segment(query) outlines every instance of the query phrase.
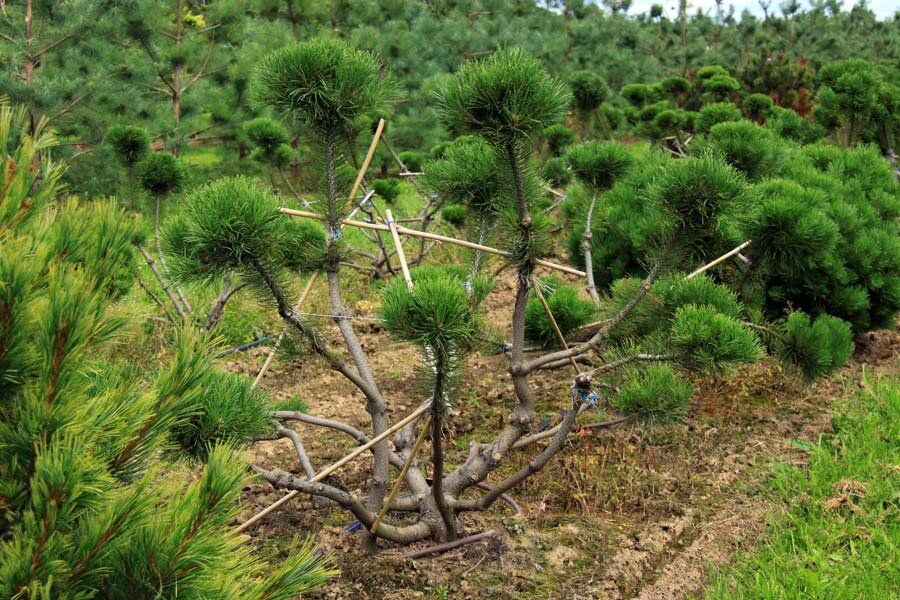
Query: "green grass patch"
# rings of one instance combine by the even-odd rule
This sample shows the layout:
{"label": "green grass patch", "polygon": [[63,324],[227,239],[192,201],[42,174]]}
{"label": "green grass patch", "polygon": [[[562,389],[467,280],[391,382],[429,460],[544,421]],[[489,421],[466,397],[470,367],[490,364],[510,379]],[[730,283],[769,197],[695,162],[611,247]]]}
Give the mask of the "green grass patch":
{"label": "green grass patch", "polygon": [[895,376],[864,385],[866,389],[841,407],[833,421],[835,433],[803,448],[809,451],[809,467],[778,464],[767,487],[775,500],[784,506],[784,511],[773,518],[767,534],[753,550],[737,557],[733,565],[718,572],[706,592],[706,599],[779,599],[808,598],[851,599],[900,598],[900,562],[897,558],[900,547],[900,378]]}

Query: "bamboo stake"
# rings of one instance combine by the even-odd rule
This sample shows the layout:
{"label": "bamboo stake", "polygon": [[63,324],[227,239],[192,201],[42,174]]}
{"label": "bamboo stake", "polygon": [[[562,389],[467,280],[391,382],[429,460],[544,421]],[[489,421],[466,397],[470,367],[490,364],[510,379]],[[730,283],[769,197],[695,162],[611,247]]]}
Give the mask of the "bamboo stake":
{"label": "bamboo stake", "polygon": [[410,451],[410,454],[403,466],[387,498],[384,500],[383,507],[370,528],[370,532],[374,533],[378,527],[389,508],[390,504],[395,498],[410,467],[414,461],[424,442],[430,427],[431,421],[430,417],[427,417],[420,433],[416,440],[414,445]]}
{"label": "bamboo stake", "polygon": [[409,289],[412,290],[413,284],[403,248],[398,231],[398,227],[394,219],[390,209],[386,209],[385,214],[386,214],[387,222],[395,247],[396,252],[400,263],[403,275]]}
{"label": "bamboo stake", "polygon": [[376,150],[386,123],[383,118],[379,120],[374,136],[356,179],[349,194],[347,204],[352,204],[358,190]]}
{"label": "bamboo stake", "polygon": [[715,266],[733,256],[740,253],[745,248],[750,245],[751,240],[747,240],[747,241],[709,263],[699,268],[685,277],[685,279],[691,279],[696,276]]}
{"label": "bamboo stake", "polygon": [[[264,362],[250,388],[253,389],[258,385],[271,364],[287,330],[287,326],[284,325],[268,354]],[[310,277],[299,298],[295,306],[298,310],[303,305],[320,271],[316,270]]]}
{"label": "bamboo stake", "polygon": [[[309,480],[310,483],[318,482],[348,462],[416,419],[430,407],[432,402],[428,401],[404,418],[382,433],[375,437],[365,444],[360,446],[338,461],[320,471],[316,476]],[[252,516],[245,522],[235,529],[236,534],[241,532],[301,492],[297,490],[292,490],[279,500]]]}
{"label": "bamboo stake", "polygon": [[[569,348],[564,336],[561,331],[543,294],[540,289],[537,279],[532,275],[531,279],[533,287],[539,300],[540,301],[561,344],[565,351],[569,349]],[[569,360],[576,374],[579,374],[579,370],[574,358],[570,356]]]}
{"label": "bamboo stake", "polygon": [[[411,229],[401,226],[397,226],[398,234],[432,240],[438,242],[449,243],[495,255],[511,258],[511,253],[498,249],[471,242],[437,234]],[[580,277],[586,277],[586,272],[545,260],[539,259],[534,262],[541,266]],[[384,231],[390,231],[390,227],[380,224],[344,219],[343,224],[360,228]],[[283,208],[278,209],[284,214],[309,218],[323,221],[327,218],[314,212]]]}

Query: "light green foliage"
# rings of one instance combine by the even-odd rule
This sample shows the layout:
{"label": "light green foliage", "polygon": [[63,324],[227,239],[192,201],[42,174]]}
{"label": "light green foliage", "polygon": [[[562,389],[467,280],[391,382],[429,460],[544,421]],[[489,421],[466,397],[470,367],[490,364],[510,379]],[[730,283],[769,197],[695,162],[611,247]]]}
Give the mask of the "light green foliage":
{"label": "light green foliage", "polygon": [[566,153],[566,158],[573,173],[578,180],[595,191],[600,192],[607,190],[612,187],[615,182],[622,178],[633,165],[634,159],[628,151],[620,142],[587,142],[570,148]]}
{"label": "light green foliage", "polygon": [[259,100],[285,115],[300,119],[308,125],[323,132],[345,130],[365,115],[378,112],[393,96],[393,87],[388,79],[379,78],[380,65],[372,54],[354,49],[338,39],[320,38],[286,47],[267,55],[257,69],[254,84],[255,94]]}
{"label": "light green foliage", "polygon": [[500,149],[517,148],[533,145],[545,127],[557,121],[562,115],[568,95],[563,84],[549,75],[538,61],[520,49],[500,50],[487,58],[467,63],[460,70],[455,78],[440,90],[439,98],[442,114],[448,126],[459,133],[474,133],[482,136]]}
{"label": "light green foliage", "polygon": [[[115,289],[118,270],[127,268],[133,224],[108,202],[83,206],[71,201],[41,218],[29,219],[23,214],[0,231],[0,427],[0,530],[0,597],[90,598],[101,597],[155,598],[160,597],[258,598],[265,594],[284,600],[312,590],[333,574],[308,545],[294,550],[281,566],[270,567],[259,559],[230,525],[240,509],[236,501],[247,482],[246,463],[227,443],[208,448],[207,462],[192,483],[183,482],[165,459],[180,448],[177,432],[193,423],[219,422],[216,404],[228,398],[203,396],[216,376],[205,339],[189,328],[176,335],[171,355],[157,370],[142,372],[118,358],[129,315],[112,306],[109,291]],[[260,406],[246,406],[243,422],[230,421],[227,437],[205,426],[201,439],[211,444],[223,437],[246,439],[251,421],[261,426],[266,417]],[[37,145],[24,128],[11,133],[0,119],[0,140],[17,135],[20,147],[9,155],[34,159]],[[34,182],[34,197],[57,195],[57,181],[53,177]],[[17,181],[21,170],[32,170],[32,160],[14,164],[5,157],[4,171]],[[44,212],[45,205],[25,199],[20,210]],[[6,189],[1,204],[17,199]]]}
{"label": "light green foliage", "polygon": [[129,169],[142,160],[149,151],[150,147],[150,138],[146,131],[140,127],[124,125],[113,126],[107,133],[106,141],[112,146],[119,161]]}
{"label": "light green foliage", "polygon": [[831,315],[820,315],[812,322],[807,314],[793,311],[787,318],[778,350],[779,356],[784,360],[798,367],[807,381],[811,381],[839,368],[848,360],[854,350],[850,324]]}
{"label": "light green foliage", "polygon": [[632,415],[649,424],[657,424],[679,419],[684,416],[688,403],[693,392],[693,385],[675,373],[671,366],[664,364],[649,365],[645,370],[633,370],[612,399],[613,404],[627,415]]}
{"label": "light green foliage", "polygon": [[802,466],[785,463],[776,464],[763,492],[784,509],[776,512],[770,527],[754,547],[737,556],[733,564],[717,572],[705,596],[708,600],[772,600],[788,598],[832,598],[844,600],[859,598],[887,598],[895,596],[900,569],[895,561],[897,533],[897,499],[900,495],[900,472],[887,466],[900,462],[900,381],[891,377],[863,383],[864,390],[843,402],[832,422],[835,432],[821,437],[804,449],[810,454]]}
{"label": "light green foliage", "polygon": [[751,362],[760,358],[764,354],[759,341],[752,331],[745,328],[735,319],[721,314],[711,307],[690,305],[678,308],[672,323],[671,340],[674,348],[681,353],[680,361],[692,367],[717,370],[725,368],[734,362]]}
{"label": "light green foliage", "polygon": [[400,193],[400,180],[396,179],[377,179],[372,182],[372,190],[388,204],[393,204],[399,195]]}
{"label": "light green foliage", "polygon": [[703,143],[697,145],[696,150],[701,152],[706,148],[722,157],[725,161],[752,181],[777,175],[781,164],[784,164],[787,150],[771,132],[750,121],[741,120],[732,122],[719,123],[711,128]]}
{"label": "light green foliage", "polygon": [[147,155],[137,166],[138,175],[141,185],[146,192],[157,197],[168,195],[178,190],[184,183],[186,175],[184,168],[177,158],[167,152],[154,152]]}
{"label": "light green foliage", "polygon": [[712,127],[720,123],[731,121],[738,121],[742,119],[741,111],[733,104],[729,102],[717,102],[702,107],[699,112],[696,122],[696,131],[699,133],[705,133],[711,130]]}
{"label": "light green foliage", "polygon": [[449,223],[456,226],[461,226],[465,223],[468,213],[468,209],[465,205],[451,204],[443,208],[441,214],[443,219]]}
{"label": "light green foliage", "polygon": [[[553,276],[538,280],[543,295],[563,336],[567,336],[580,327],[590,322],[593,317],[595,309],[592,301],[582,296],[577,286],[564,284],[561,280]],[[559,344],[559,339],[539,298],[533,292],[526,308],[525,334],[527,339],[541,344],[550,345]]]}

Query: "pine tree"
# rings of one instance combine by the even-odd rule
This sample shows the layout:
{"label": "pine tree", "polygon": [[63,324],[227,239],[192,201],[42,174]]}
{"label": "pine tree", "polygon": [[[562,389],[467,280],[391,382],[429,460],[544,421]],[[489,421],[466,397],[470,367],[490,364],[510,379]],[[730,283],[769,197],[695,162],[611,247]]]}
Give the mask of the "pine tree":
{"label": "pine tree", "polygon": [[[235,449],[269,428],[268,409],[262,397],[247,396],[239,406],[219,407],[223,399],[203,391],[220,388],[229,377],[211,367],[208,342],[189,328],[176,337],[172,358],[158,368],[142,372],[115,356],[128,334],[128,314],[113,303],[119,272],[130,270],[133,223],[108,201],[82,206],[73,201],[55,205],[62,168],[48,153],[55,140],[42,121],[31,127],[27,109],[0,105],[0,165],[6,181],[0,203],[0,489],[0,596],[14,598],[293,598],[318,586],[333,573],[308,544],[299,546],[283,565],[269,566],[250,551],[228,523],[237,515],[237,499],[247,478],[245,463]],[[204,458],[205,464],[193,483],[182,483],[167,458],[184,449]],[[223,409],[233,418],[219,422]],[[31,168],[39,155],[40,170]],[[215,419],[216,428],[202,425]]]}

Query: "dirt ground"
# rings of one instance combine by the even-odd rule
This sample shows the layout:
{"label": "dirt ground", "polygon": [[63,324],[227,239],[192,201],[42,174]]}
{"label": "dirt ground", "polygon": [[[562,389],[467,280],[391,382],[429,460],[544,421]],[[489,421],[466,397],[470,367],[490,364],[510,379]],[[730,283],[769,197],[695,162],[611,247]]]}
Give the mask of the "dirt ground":
{"label": "dirt ground", "polygon": [[[684,598],[701,590],[711,566],[725,564],[736,550],[748,546],[764,529],[773,510],[759,490],[773,459],[802,464],[806,456],[797,440],[814,440],[829,429],[833,400],[859,384],[862,373],[900,372],[900,333],[878,331],[862,340],[853,359],[841,372],[808,388],[773,362],[763,362],[722,377],[698,378],[688,417],[681,423],[650,428],[627,424],[610,430],[583,430],[570,437],[566,449],[539,473],[511,492],[525,513],[517,518],[506,503],[498,503],[485,514],[467,513],[462,520],[466,534],[492,529],[496,536],[435,557],[412,560],[400,558],[400,550],[385,542],[378,557],[364,557],[359,550],[359,533],[346,531],[354,517],[337,508],[316,508],[308,498],[296,498],[248,530],[253,543],[275,556],[287,550],[293,537],[313,534],[321,548],[333,558],[342,574],[314,596],[322,598],[591,598],[663,600]],[[488,441],[497,430],[514,402],[504,356],[475,353],[468,361],[450,426],[448,463],[451,467],[461,460],[470,440]],[[344,380],[314,359],[300,363],[276,362],[262,383],[276,399],[301,396],[309,405],[309,413],[344,421],[364,431],[368,430],[363,398]],[[361,321],[358,329],[395,420],[412,410],[422,399],[415,374],[420,361],[414,348],[391,340],[374,321]],[[349,437],[334,431],[297,424],[314,465],[323,466],[343,456],[355,446]],[[568,399],[570,374],[556,371],[534,377],[539,419],[556,416]],[[252,459],[262,465],[302,472],[289,440],[260,443],[251,450]],[[329,482],[357,492],[364,488],[371,459],[367,454],[330,477]],[[285,493],[259,482],[245,488],[241,515],[245,519]],[[504,278],[488,300],[489,322],[508,322],[512,278]],[[230,369],[255,374],[265,355],[263,348],[228,364]],[[493,480],[518,467],[539,451],[538,444],[520,452]],[[355,304],[359,314],[371,313],[374,306],[364,300]]]}

